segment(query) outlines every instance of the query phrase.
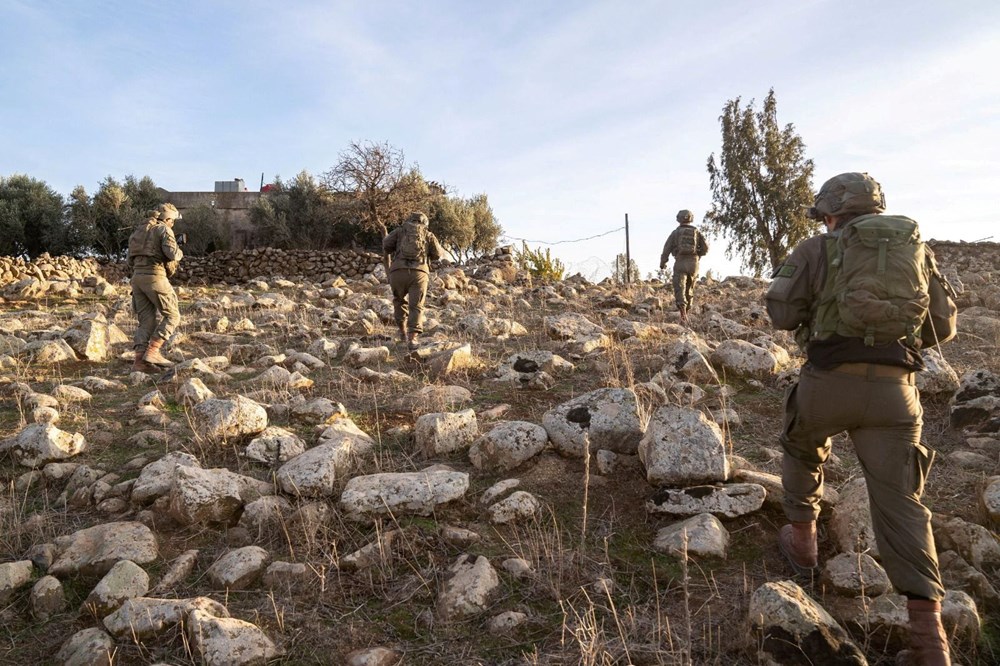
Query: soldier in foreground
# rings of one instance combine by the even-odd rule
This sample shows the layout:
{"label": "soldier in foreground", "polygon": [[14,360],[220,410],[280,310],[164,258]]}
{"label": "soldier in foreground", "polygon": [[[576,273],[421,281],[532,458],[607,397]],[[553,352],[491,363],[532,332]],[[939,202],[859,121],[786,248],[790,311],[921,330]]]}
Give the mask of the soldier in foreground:
{"label": "soldier in foreground", "polygon": [[831,452],[831,436],[847,430],[863,470],[869,495],[873,529],[883,565],[895,589],[906,596],[912,649],[904,652],[896,663],[939,666],[950,664],[949,647],[941,619],[941,603],[944,593],[931,526],[931,513],[920,501],[935,452],[921,443],[922,411],[914,374],[924,368],[919,349],[953,337],[955,330],[927,330],[928,312],[954,308],[954,302],[939,303],[942,283],[930,250],[920,241],[916,223],[906,217],[881,215],[886,206],[880,184],[865,173],[843,173],[824,183],[808,215],[824,224],[828,232],[801,242],[777,271],[766,295],[766,307],[776,329],[794,330],[808,357],[797,382],[786,394],[784,428],[780,440],[783,450],[784,511],[790,522],[779,531],[779,548],[798,574],[814,573],[818,565],[816,522],[824,487],[823,466]]}
{"label": "soldier in foreground", "polygon": [[672,253],[675,258],[673,273],[673,288],[676,306],[683,324],[687,324],[687,315],[692,305],[694,284],[698,276],[699,258],[708,253],[708,246],[704,237],[693,224],[693,213],[688,210],[680,210],[676,217],[679,225],[669,236],[663,248],[659,266],[660,270],[664,270]]}
{"label": "soldier in foreground", "polygon": [[422,331],[424,305],[429,279],[429,262],[440,260],[444,252],[433,233],[428,230],[428,217],[420,212],[412,212],[406,220],[383,239],[383,252],[391,257],[388,279],[393,296],[394,317],[399,333],[400,340],[407,342],[409,350],[415,349]]}
{"label": "soldier in foreground", "polygon": [[181,219],[181,215],[173,204],[166,203],[151,211],[146,222],[137,226],[129,238],[127,262],[132,272],[131,284],[133,305],[138,321],[133,342],[135,357],[132,369],[143,372],[154,372],[173,365],[160,351],[165,342],[170,339],[180,322],[180,317],[177,297],[168,279],[174,274],[183,255],[172,229],[175,221]]}

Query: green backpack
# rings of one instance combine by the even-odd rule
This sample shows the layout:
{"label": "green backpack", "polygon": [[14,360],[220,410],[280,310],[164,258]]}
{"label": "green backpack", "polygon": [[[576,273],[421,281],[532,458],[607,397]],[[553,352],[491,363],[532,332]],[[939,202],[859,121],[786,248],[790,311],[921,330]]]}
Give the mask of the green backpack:
{"label": "green backpack", "polygon": [[426,261],[427,249],[427,226],[410,221],[403,222],[401,233],[398,241],[397,256],[409,262],[418,262],[422,263]]}
{"label": "green backpack", "polygon": [[677,247],[678,245],[677,256],[693,256],[697,255],[697,243],[698,231],[693,226],[687,225],[682,225],[678,230]]}
{"label": "green backpack", "polygon": [[929,290],[932,271],[932,259],[920,237],[916,222],[906,217],[870,214],[853,219],[844,228],[830,234],[826,237],[827,276],[810,329],[812,340],[823,340],[834,334],[862,338],[867,346],[881,345],[900,340],[917,347],[921,346],[921,330],[927,315],[930,302]]}

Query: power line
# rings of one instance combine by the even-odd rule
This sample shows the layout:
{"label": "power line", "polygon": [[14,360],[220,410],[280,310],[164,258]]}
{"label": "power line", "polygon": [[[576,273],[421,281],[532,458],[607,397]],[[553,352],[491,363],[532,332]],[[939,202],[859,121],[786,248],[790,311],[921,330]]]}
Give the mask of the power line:
{"label": "power line", "polygon": [[580,242],[595,239],[626,229],[622,226],[590,237],[576,239],[551,242],[539,240],[532,240],[504,235],[502,238],[509,240],[515,240],[527,243],[536,243],[546,245],[555,245]]}

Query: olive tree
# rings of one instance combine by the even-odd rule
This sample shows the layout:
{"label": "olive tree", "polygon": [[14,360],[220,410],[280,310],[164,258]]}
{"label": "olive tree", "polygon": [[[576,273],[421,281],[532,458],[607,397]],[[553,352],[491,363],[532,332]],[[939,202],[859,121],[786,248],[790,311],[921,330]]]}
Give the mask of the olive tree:
{"label": "olive tree", "polygon": [[774,269],[782,262],[792,247],[817,231],[817,224],[806,217],[804,207],[812,202],[813,161],[805,157],[805,144],[792,125],[779,126],[776,115],[776,98],[772,88],[759,111],[755,111],[753,100],[743,106],[739,97],[726,103],[721,117],[722,146],[717,163],[714,153],[709,156],[707,164],[713,201],[711,209],[705,217],[705,232],[728,239],[726,258],[740,257],[742,267],[758,278],[766,268]]}
{"label": "olive tree", "polygon": [[43,181],[35,179],[23,174],[15,174],[8,177],[0,177],[0,254],[19,256],[24,255],[33,258],[45,252],[59,253],[66,252],[63,213],[64,199]]}

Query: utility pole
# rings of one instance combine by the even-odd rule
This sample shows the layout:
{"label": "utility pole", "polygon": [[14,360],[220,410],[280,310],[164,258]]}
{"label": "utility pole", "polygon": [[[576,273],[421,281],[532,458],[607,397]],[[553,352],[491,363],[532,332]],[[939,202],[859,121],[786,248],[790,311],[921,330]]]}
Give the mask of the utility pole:
{"label": "utility pole", "polygon": [[631,266],[630,255],[629,232],[629,226],[628,215],[626,212],[625,217],[626,255],[625,278],[625,283],[629,286],[631,283]]}

